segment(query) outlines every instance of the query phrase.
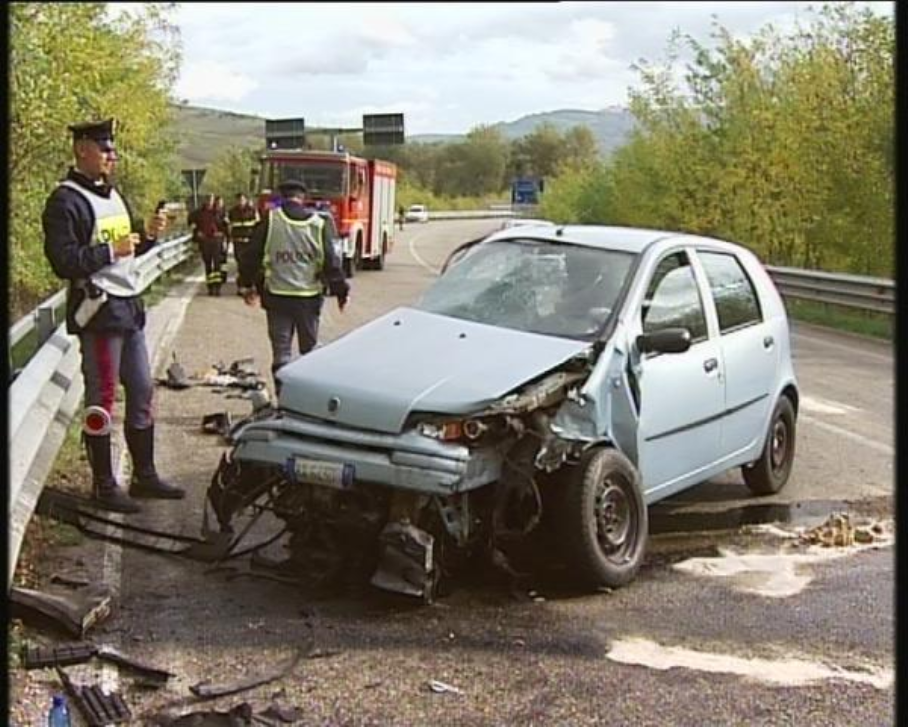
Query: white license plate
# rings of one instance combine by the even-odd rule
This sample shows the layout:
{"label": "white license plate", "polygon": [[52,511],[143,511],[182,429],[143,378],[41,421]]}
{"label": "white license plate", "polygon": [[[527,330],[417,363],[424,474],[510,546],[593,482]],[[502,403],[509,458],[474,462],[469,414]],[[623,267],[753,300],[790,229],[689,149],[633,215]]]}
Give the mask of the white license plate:
{"label": "white license plate", "polygon": [[352,485],[354,476],[354,466],[349,464],[299,458],[295,458],[293,465],[294,475],[298,482],[344,489]]}

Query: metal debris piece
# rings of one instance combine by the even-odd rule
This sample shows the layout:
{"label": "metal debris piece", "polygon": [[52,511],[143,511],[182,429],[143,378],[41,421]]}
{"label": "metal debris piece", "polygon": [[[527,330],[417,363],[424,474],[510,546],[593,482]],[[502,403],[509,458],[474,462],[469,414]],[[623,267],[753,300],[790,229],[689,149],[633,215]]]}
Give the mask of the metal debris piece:
{"label": "metal debris piece", "polygon": [[225,411],[211,414],[204,415],[202,422],[202,432],[209,433],[220,434],[227,438],[232,425],[232,421],[230,413]]}
{"label": "metal debris piece", "polygon": [[48,619],[68,632],[78,638],[82,638],[89,629],[110,615],[111,609],[111,595],[106,592],[87,594],[59,595],[13,586],[8,594],[15,614],[24,620],[31,618]]}
{"label": "metal debris piece", "polygon": [[261,713],[261,716],[284,723],[293,723],[303,718],[303,712],[300,708],[293,706],[285,707],[275,704],[271,704],[266,710]]}
{"label": "metal debris piece", "polygon": [[301,657],[301,653],[298,649],[289,660],[278,669],[256,676],[246,677],[235,682],[211,685],[207,681],[190,686],[190,691],[195,695],[201,698],[211,698],[224,696],[255,688],[284,677],[294,669]]}
{"label": "metal debris piece", "polygon": [[437,680],[430,680],[427,685],[431,691],[435,693],[446,693],[463,694],[464,692],[459,688]]}
{"label": "metal debris piece", "polygon": [[145,684],[156,686],[163,686],[174,674],[165,670],[152,666],[127,655],[108,645],[101,645],[97,647],[97,658],[128,668],[139,673],[142,677]]}
{"label": "metal debris piece", "polygon": [[385,590],[422,598],[430,602],[433,596],[434,574],[433,549],[435,540],[431,534],[407,522],[393,522],[386,525],[379,536],[382,551],[378,566],[371,580],[372,585]]}
{"label": "metal debris piece", "polygon": [[183,389],[191,386],[189,379],[183,367],[177,361],[175,352],[173,352],[173,362],[166,371],[167,375],[166,384],[169,388],[178,389]]}
{"label": "metal debris piece", "polygon": [[66,691],[85,719],[89,727],[105,727],[106,725],[124,723],[131,720],[132,714],[119,693],[115,692],[107,694],[98,686],[81,686],[74,684],[66,673],[57,665],[56,670]]}

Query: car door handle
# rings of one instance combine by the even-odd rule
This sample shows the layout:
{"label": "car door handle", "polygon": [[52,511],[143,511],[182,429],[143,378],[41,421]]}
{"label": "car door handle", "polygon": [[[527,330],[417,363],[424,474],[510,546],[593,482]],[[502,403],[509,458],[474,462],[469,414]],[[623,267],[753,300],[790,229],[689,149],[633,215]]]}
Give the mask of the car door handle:
{"label": "car door handle", "polygon": [[709,373],[716,369],[718,365],[718,360],[715,358],[709,358],[703,362],[703,367],[706,372]]}

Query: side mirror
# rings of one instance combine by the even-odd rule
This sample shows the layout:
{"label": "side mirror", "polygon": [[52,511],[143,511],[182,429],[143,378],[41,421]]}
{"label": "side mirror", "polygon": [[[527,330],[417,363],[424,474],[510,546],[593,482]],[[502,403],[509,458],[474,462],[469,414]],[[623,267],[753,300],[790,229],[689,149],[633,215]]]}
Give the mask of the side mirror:
{"label": "side mirror", "polygon": [[656,352],[661,353],[681,353],[686,351],[690,348],[691,336],[689,329],[681,327],[664,329],[639,335],[636,340],[637,349],[642,353]]}

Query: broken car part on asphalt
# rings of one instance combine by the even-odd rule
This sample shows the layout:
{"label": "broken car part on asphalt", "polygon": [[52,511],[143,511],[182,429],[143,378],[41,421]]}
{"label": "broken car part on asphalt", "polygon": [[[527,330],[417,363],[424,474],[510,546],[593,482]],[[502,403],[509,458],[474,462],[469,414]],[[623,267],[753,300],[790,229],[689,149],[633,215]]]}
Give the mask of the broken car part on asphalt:
{"label": "broken car part on asphalt", "polygon": [[199,698],[213,698],[225,696],[249,690],[269,683],[288,675],[300,661],[302,654],[301,650],[296,650],[292,656],[279,668],[262,674],[243,678],[238,681],[212,685],[207,681],[190,686],[190,691]]}
{"label": "broken car part on asphalt", "polygon": [[51,622],[77,638],[82,638],[89,629],[110,615],[111,611],[111,596],[106,590],[95,593],[63,594],[54,594],[13,586],[10,590],[9,597],[13,614],[25,621],[33,620]]}
{"label": "broken car part on asphalt", "polygon": [[203,538],[164,532],[119,521],[97,514],[93,508],[93,501],[66,492],[45,487],[36,507],[36,513],[72,525],[88,536],[163,554],[177,555],[204,562],[216,562],[245,554],[274,541],[274,538],[241,551],[233,551],[239,541],[229,532],[219,532],[209,529],[203,530]]}
{"label": "broken car part on asphalt", "polygon": [[128,723],[132,718],[131,711],[118,692],[106,693],[97,685],[83,686],[76,685],[58,665],[56,670],[66,691],[85,719],[89,727],[104,727],[111,724]]}
{"label": "broken car part on asphalt", "polygon": [[88,642],[46,646],[26,645],[23,649],[23,664],[26,669],[45,668],[52,666],[67,666],[75,664],[85,663],[95,657],[130,669],[141,675],[146,682],[163,686],[174,675],[167,671],[146,664],[126,655],[109,645],[98,645]]}

